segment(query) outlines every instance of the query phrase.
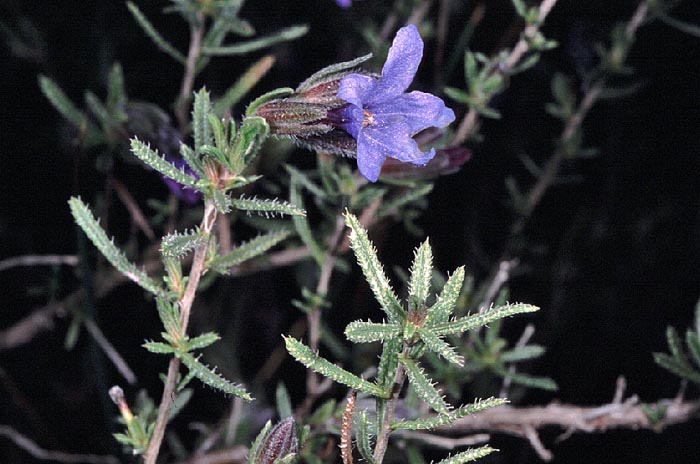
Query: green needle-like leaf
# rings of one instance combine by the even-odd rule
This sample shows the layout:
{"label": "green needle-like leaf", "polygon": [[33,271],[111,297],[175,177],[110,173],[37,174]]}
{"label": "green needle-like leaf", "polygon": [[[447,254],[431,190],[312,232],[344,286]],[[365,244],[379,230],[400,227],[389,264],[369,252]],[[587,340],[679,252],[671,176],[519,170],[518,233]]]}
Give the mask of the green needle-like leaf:
{"label": "green needle-like leaf", "polygon": [[288,202],[276,199],[269,199],[247,198],[242,195],[240,198],[232,200],[232,205],[240,210],[255,212],[265,215],[267,217],[274,217],[275,215],[306,216],[306,211]]}
{"label": "green needle-like leaf", "polygon": [[510,350],[502,352],[500,356],[500,360],[507,363],[518,362],[533,359],[542,356],[545,352],[545,347],[538,345],[526,345],[526,346],[514,348]]}
{"label": "green needle-like leaf", "polygon": [[468,451],[461,452],[448,458],[442,460],[435,464],[461,464],[475,461],[492,453],[498,451],[498,450],[487,445],[482,447],[466,450]]}
{"label": "green needle-like leaf", "polygon": [[446,359],[448,361],[461,367],[464,365],[464,359],[462,356],[458,355],[454,347],[450,345],[432,332],[430,328],[420,327],[417,330],[418,334],[427,347],[427,348]]}
{"label": "green needle-like leaf", "polygon": [[698,367],[700,367],[700,338],[697,332],[689,330],[686,333],[686,343],[688,350],[691,355],[693,360]]}
{"label": "green needle-like leaf", "polygon": [[78,129],[84,131],[87,141],[92,141],[99,137],[99,129],[88,119],[87,115],[77,108],[74,104],[57,84],[52,79],[40,74],[39,79],[40,90],[61,115]]}
{"label": "green needle-like leaf", "polygon": [[411,278],[409,284],[409,295],[416,305],[424,305],[429,293],[432,274],[432,263],[433,259],[432,252],[428,239],[420,245],[420,246],[415,252],[413,265],[411,269]]}
{"label": "green needle-like leaf", "polygon": [[253,399],[250,395],[241,385],[234,384],[225,379],[213,370],[203,364],[191,354],[187,352],[177,351],[175,354],[182,362],[199,380],[213,388],[236,396],[250,402]]}
{"label": "green needle-like leaf", "polygon": [[169,302],[163,296],[158,296],[156,299],[158,313],[162,323],[167,332],[173,340],[181,340],[184,336],[180,320],[180,314],[178,304]]}
{"label": "green needle-like leaf", "polygon": [[400,336],[401,332],[401,327],[397,324],[390,324],[376,323],[361,321],[355,321],[348,324],[345,330],[345,334],[348,339],[355,343],[369,343],[377,341],[382,341]]}
{"label": "green needle-like leaf", "polygon": [[412,359],[403,356],[399,359],[406,371],[409,381],[417,395],[425,402],[436,411],[441,414],[448,414],[449,408],[442,395],[434,386],[430,379],[425,374],[423,371]]}
{"label": "green needle-like leaf", "polygon": [[229,268],[240,264],[255,257],[259,256],[285,239],[291,234],[286,231],[280,231],[278,232],[273,232],[260,236],[240,245],[226,255],[216,257],[209,262],[209,267],[220,273],[227,273]]}
{"label": "green needle-like leaf", "polygon": [[372,58],[372,54],[368,54],[350,61],[334,64],[322,69],[315,73],[300,84],[296,90],[297,93],[302,93],[306,91],[328,78],[339,73],[350,70],[358,66],[364,62]]}
{"label": "green needle-like leaf", "polygon": [[176,181],[184,186],[194,189],[197,183],[197,179],[178,168],[166,160],[162,157],[148,145],[135,138],[131,140],[131,150],[135,156],[163,175]]}
{"label": "green needle-like leaf", "polygon": [[516,304],[508,304],[496,307],[482,313],[476,314],[451,321],[437,324],[432,327],[433,332],[437,335],[443,335],[459,333],[483,326],[493,321],[501,319],[515,314],[539,311],[539,307],[527,304],[518,303]]}
{"label": "green needle-like leaf", "polygon": [[292,337],[284,337],[287,350],[295,359],[308,368],[322,375],[351,388],[379,397],[383,398],[387,396],[385,392],[377,385],[362,379],[343,369],[314,353],[306,346]]}
{"label": "green needle-like leaf", "polygon": [[109,239],[104,231],[99,225],[99,221],[95,219],[87,206],[77,197],[72,197],[69,201],[70,209],[75,220],[92,242],[111,264],[123,274],[149,292],[155,294],[160,294],[162,290],[155,280],[151,279],[144,271],[137,268],[134,264],[130,262],[119,248]]}
{"label": "green needle-like leaf", "polygon": [[464,279],[464,266],[460,266],[449,278],[436,302],[428,311],[425,322],[425,327],[431,327],[437,324],[447,322],[454,309],[460,294]]}
{"label": "green needle-like leaf", "polygon": [[149,38],[153,41],[160,50],[164,52],[183,65],[186,63],[186,58],[178,50],[165,40],[135,4],[128,0],[127,7],[139,25],[144,31]]}
{"label": "green needle-like leaf", "polygon": [[182,234],[177,232],[164,236],[162,240],[160,248],[161,253],[166,257],[181,257],[201,246],[206,244],[208,240],[208,236],[204,234],[199,230],[195,229],[196,230],[186,231]]}
{"label": "green needle-like leaf", "polygon": [[679,361],[675,358],[664,353],[654,353],[654,359],[656,363],[667,370],[684,379],[689,380],[700,385],[700,372],[693,369],[689,365]]}
{"label": "green needle-like leaf", "polygon": [[388,201],[384,202],[377,212],[377,217],[383,217],[399,210],[403,206],[413,203],[418,199],[426,196],[433,190],[433,183],[427,183],[417,187],[404,194],[395,197]]}
{"label": "green needle-like leaf", "polygon": [[459,419],[468,415],[472,414],[494,407],[509,403],[506,399],[492,397],[484,400],[477,400],[472,404],[464,405],[448,413],[422,419],[401,421],[393,423],[391,427],[394,430],[398,429],[419,430],[427,430],[450,424]]}
{"label": "green needle-like leaf", "polygon": [[152,342],[147,342],[141,345],[149,351],[153,353],[160,354],[171,354],[175,352],[175,348],[168,344],[160,342],[156,342],[150,341]]}
{"label": "green needle-like leaf", "polygon": [[402,340],[398,338],[393,338],[384,342],[382,354],[379,362],[376,380],[379,385],[387,391],[391,390],[396,370],[398,366],[399,354],[403,345]]}
{"label": "green needle-like leaf", "polygon": [[371,439],[373,426],[367,416],[367,411],[363,410],[355,415],[356,439],[357,447],[364,461],[370,464],[376,464],[372,454]]}
{"label": "green needle-like leaf", "polygon": [[254,86],[264,77],[274,64],[275,58],[271,55],[266,55],[255,63],[225,92],[223,96],[216,100],[213,106],[213,113],[219,116],[221,116],[239,102],[251,89]]}
{"label": "green needle-like leaf", "polygon": [[197,349],[201,349],[211,345],[220,339],[220,336],[217,334],[212,332],[208,332],[187,340],[186,345],[186,351],[192,351]]}
{"label": "green needle-like leaf", "polygon": [[377,257],[374,247],[370,241],[366,231],[360,224],[357,218],[346,211],[345,216],[346,223],[351,230],[350,239],[351,246],[357,258],[359,264],[377,300],[388,316],[391,323],[398,323],[405,320],[406,316],[397,299],[385,274],[382,266]]}
{"label": "green needle-like leaf", "polygon": [[[296,231],[302,241],[308,248],[312,256],[318,265],[321,267],[325,259],[325,253],[314,237],[307,220],[305,216],[292,216],[292,220]],[[290,202],[300,209],[303,209],[303,201],[300,190],[300,186],[296,175],[292,174],[291,178],[290,193]]]}
{"label": "green needle-like leaf", "polygon": [[279,43],[296,39],[306,34],[309,30],[308,26],[294,26],[283,29],[276,33],[231,45],[214,47],[202,47],[202,53],[206,55],[215,56],[229,56],[245,54]]}
{"label": "green needle-like leaf", "polygon": [[210,96],[206,88],[202,88],[195,94],[192,115],[192,125],[194,137],[194,147],[197,154],[201,153],[203,147],[206,145],[212,146],[214,143],[214,139],[209,119],[211,108]]}

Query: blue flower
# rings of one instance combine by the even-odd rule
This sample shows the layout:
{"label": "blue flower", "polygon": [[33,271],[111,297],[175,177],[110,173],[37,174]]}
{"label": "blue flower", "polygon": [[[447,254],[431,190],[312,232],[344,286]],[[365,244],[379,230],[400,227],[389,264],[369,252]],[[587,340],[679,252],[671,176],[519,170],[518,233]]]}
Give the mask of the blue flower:
{"label": "blue flower", "polygon": [[351,6],[352,0],[335,0],[338,5],[344,8],[347,8]]}
{"label": "blue flower", "polygon": [[423,54],[423,42],[415,26],[409,25],[399,30],[390,49],[379,79],[360,74],[350,74],[341,79],[337,97],[349,103],[339,111],[340,121],[338,125],[356,139],[358,167],[363,176],[373,183],[378,179],[384,159],[390,158],[420,166],[424,165],[435,156],[435,149],[422,153],[412,136],[429,127],[443,128],[456,119],[453,111],[445,106],[441,99],[433,95],[417,91],[404,93],[413,80]]}

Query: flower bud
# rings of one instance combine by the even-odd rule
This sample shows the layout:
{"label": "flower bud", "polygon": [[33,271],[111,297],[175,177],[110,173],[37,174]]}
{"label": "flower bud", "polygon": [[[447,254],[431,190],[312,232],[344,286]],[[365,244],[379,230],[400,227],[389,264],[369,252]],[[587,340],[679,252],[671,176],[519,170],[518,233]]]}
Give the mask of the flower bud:
{"label": "flower bud", "polygon": [[298,448],[298,442],[295,429],[295,422],[291,416],[279,423],[270,431],[259,450],[258,454],[252,462],[256,464],[272,464],[277,460],[297,452]]}

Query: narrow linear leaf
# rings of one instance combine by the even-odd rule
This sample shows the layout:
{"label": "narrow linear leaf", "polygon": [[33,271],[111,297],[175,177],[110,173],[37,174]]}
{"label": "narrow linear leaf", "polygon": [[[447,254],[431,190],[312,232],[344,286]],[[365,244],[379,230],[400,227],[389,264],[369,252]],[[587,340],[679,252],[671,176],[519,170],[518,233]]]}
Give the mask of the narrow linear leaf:
{"label": "narrow linear leaf", "polygon": [[213,56],[228,56],[246,54],[279,43],[296,39],[306,34],[309,30],[308,26],[294,26],[283,29],[276,33],[265,36],[255,39],[238,43],[233,45],[214,47],[202,47],[202,54]]}
{"label": "narrow linear leaf", "polygon": [[239,102],[269,71],[275,63],[275,58],[271,55],[266,55],[256,62],[214,103],[212,111],[218,116],[221,116]]}
{"label": "narrow linear leaf", "polygon": [[178,303],[172,303],[159,295],[156,299],[157,308],[159,316],[164,327],[173,340],[178,340],[183,337],[182,328],[180,321],[180,315]]}
{"label": "narrow linear leaf", "polygon": [[84,96],[85,102],[88,108],[92,114],[96,117],[99,122],[103,127],[109,125],[111,120],[111,116],[109,112],[103,103],[99,99],[92,91],[86,90]]}
{"label": "narrow linear leaf", "polygon": [[191,354],[187,352],[179,351],[175,353],[177,358],[181,360],[194,376],[207,385],[213,388],[241,398],[247,401],[252,401],[253,398],[250,395],[241,385],[234,384],[225,379],[213,370],[203,364]]}
{"label": "narrow linear leaf", "polygon": [[447,322],[453,311],[459,297],[464,280],[465,273],[464,266],[459,266],[449,278],[436,302],[428,311],[425,322],[425,327],[431,327],[437,324]]}
{"label": "narrow linear leaf", "polygon": [[126,100],[123,70],[119,62],[115,62],[110,71],[108,78],[108,85],[106,101],[106,105],[110,111],[115,111],[120,104]]}
{"label": "narrow linear leaf", "polygon": [[386,393],[376,384],[366,381],[343,369],[314,353],[306,346],[292,337],[284,337],[287,350],[295,359],[308,368],[322,375],[351,388],[379,397],[386,397]]}
{"label": "narrow linear leaf", "polygon": [[186,62],[185,56],[163,38],[161,34],[157,31],[151,23],[134,3],[130,1],[127,1],[127,7],[139,25],[150,39],[154,42],[159,49],[167,54],[180,63],[184,65]]}
{"label": "narrow linear leaf", "polygon": [[515,348],[501,353],[500,358],[501,361],[508,363],[518,362],[533,359],[542,356],[546,351],[544,347],[540,345],[529,345],[521,347]]}
{"label": "narrow linear leaf", "polygon": [[409,296],[413,298],[417,305],[424,305],[429,293],[432,274],[432,267],[433,257],[431,248],[427,238],[414,253],[414,261],[411,270],[411,278],[409,282]]}
{"label": "narrow linear leaf", "polygon": [[[302,241],[308,248],[312,256],[319,266],[321,266],[325,260],[325,253],[314,237],[308,222],[304,216],[292,216],[292,220],[296,231]],[[290,195],[290,202],[298,207],[298,208],[303,209],[303,200],[300,191],[297,178],[294,174],[291,176]]]}
{"label": "narrow linear leaf", "polygon": [[194,147],[197,154],[201,153],[204,146],[208,145],[210,146],[214,144],[214,140],[210,124],[209,117],[211,110],[210,94],[205,87],[195,93],[192,114],[192,124],[194,140]]}
{"label": "narrow linear leaf", "polygon": [[104,231],[99,225],[99,221],[95,219],[87,206],[77,197],[72,197],[69,201],[71,212],[76,222],[86,234],[91,241],[112,265],[123,274],[143,288],[153,294],[160,294],[162,290],[155,280],[151,279],[144,271],[137,268],[134,264],[130,262],[119,248],[109,239]]}
{"label": "narrow linear leaf", "polygon": [[368,237],[367,232],[361,225],[356,217],[348,212],[345,212],[345,219],[346,223],[351,230],[350,237],[350,245],[354,252],[365,277],[377,300],[388,316],[390,322],[396,323],[405,320],[405,314],[398,301],[385,274],[382,266],[377,257],[375,249]]}
{"label": "narrow linear leaf", "polygon": [[39,85],[42,92],[54,107],[63,117],[80,130],[85,130],[87,136],[92,137],[96,137],[99,131],[95,125],[88,119],[87,115],[77,108],[60,87],[51,79],[44,75],[39,75]]}
{"label": "narrow linear leaf", "polygon": [[491,447],[487,445],[485,446],[461,452],[448,458],[442,460],[435,464],[462,464],[468,462],[472,462],[484,457],[498,450]]}
{"label": "narrow linear leaf", "polygon": [[688,346],[688,350],[691,355],[693,360],[698,367],[700,367],[700,337],[697,332],[690,331],[689,329],[686,333],[686,345]]}
{"label": "narrow linear leaf", "polygon": [[517,372],[509,372],[504,369],[500,369],[498,373],[503,377],[508,377],[514,384],[518,384],[530,388],[534,388],[549,391],[558,391],[558,386],[553,379],[546,377],[539,377]]}
{"label": "narrow linear leaf", "polygon": [[694,370],[687,365],[678,362],[678,360],[664,353],[654,353],[654,360],[658,365],[680,377],[691,381],[700,385],[700,372]]}
{"label": "narrow linear leaf", "polygon": [[283,419],[292,416],[293,412],[291,400],[288,390],[283,382],[279,382],[276,388],[275,395],[276,401],[275,401],[279,417]]}
{"label": "narrow linear leaf", "polygon": [[264,94],[252,101],[246,109],[246,117],[250,117],[255,115],[257,108],[266,103],[272,100],[289,96],[293,94],[294,90],[290,88],[278,88]]}
{"label": "narrow linear leaf", "polygon": [[240,245],[226,255],[216,257],[210,261],[209,266],[214,270],[221,273],[227,273],[229,268],[240,264],[255,257],[259,256],[285,239],[291,234],[287,231],[278,231],[259,236],[247,242]]}
{"label": "narrow linear leaf", "polygon": [[443,340],[432,332],[429,328],[419,327],[417,330],[418,334],[427,347],[427,348],[446,359],[448,361],[461,367],[464,366],[464,358],[456,353],[456,349]]}
{"label": "narrow linear leaf", "polygon": [[437,324],[432,327],[433,332],[437,335],[443,335],[459,333],[483,326],[493,321],[517,314],[539,311],[539,307],[527,304],[517,303],[515,304],[508,304],[496,307],[482,313],[457,319],[452,321]]}
{"label": "narrow linear leaf", "polygon": [[242,195],[240,198],[232,200],[232,205],[238,209],[248,211],[260,213],[268,217],[275,217],[275,215],[306,216],[306,211],[288,202],[276,199],[269,199],[247,198]]}
{"label": "narrow linear leaf", "polygon": [[371,59],[373,55],[371,53],[350,61],[334,64],[324,68],[315,73],[300,84],[296,90],[297,93],[301,93],[311,88],[328,77],[345,71],[350,70]]}
{"label": "narrow linear leaf", "polygon": [[401,336],[401,327],[397,324],[386,324],[361,321],[355,321],[348,324],[345,330],[345,334],[348,339],[354,343],[369,343],[377,341],[382,341]]}
{"label": "narrow linear leaf", "polygon": [[394,213],[404,206],[412,203],[418,199],[427,195],[433,190],[433,183],[427,183],[413,189],[406,193],[393,198],[386,202],[378,209],[377,214],[378,217],[382,217]]}
{"label": "narrow linear leaf", "polygon": [[155,342],[151,341],[143,344],[142,343],[142,347],[153,353],[160,354],[170,354],[175,352],[175,349],[170,345],[165,343],[159,342]]}
{"label": "narrow linear leaf", "polygon": [[376,464],[372,453],[371,438],[372,434],[371,431],[373,427],[369,419],[368,418],[367,411],[363,410],[355,416],[356,438],[357,447],[364,461],[370,464]]}
{"label": "narrow linear leaf", "polygon": [[310,179],[306,174],[290,165],[284,165],[285,169],[287,170],[290,175],[294,175],[299,183],[310,192],[317,198],[322,199],[327,199],[328,195],[325,191]]}
{"label": "narrow linear leaf", "polygon": [[269,419],[265,425],[258,434],[255,439],[251,446],[249,453],[248,464],[257,464],[257,459],[261,452],[261,448],[264,441],[270,431],[272,426],[272,423]]}
{"label": "narrow linear leaf", "polygon": [[464,405],[448,413],[422,419],[401,421],[392,423],[391,428],[394,430],[398,429],[419,430],[427,430],[450,424],[463,417],[488,409],[508,403],[507,399],[491,397],[491,398],[476,401],[472,404]]}
{"label": "narrow linear leaf", "polygon": [[220,336],[217,334],[212,332],[208,332],[195,337],[190,339],[186,341],[186,351],[192,351],[198,349],[202,349],[211,345],[217,341],[220,340]]}
{"label": "narrow linear leaf", "polygon": [[196,229],[182,233],[174,232],[163,237],[160,248],[161,253],[166,257],[181,257],[185,255],[208,242],[208,236],[204,234],[199,229]]}
{"label": "narrow linear leaf", "polygon": [[157,153],[157,151],[152,150],[149,145],[145,144],[136,138],[131,140],[131,150],[133,154],[154,169],[163,175],[174,180],[183,185],[190,188],[194,188],[197,184],[197,179],[178,168]]}
{"label": "narrow linear leaf", "polygon": [[401,340],[397,338],[393,338],[384,342],[383,349],[378,366],[376,380],[379,385],[388,392],[390,393],[398,364],[399,354],[402,348],[403,344]]}
{"label": "narrow linear leaf", "polygon": [[409,381],[417,395],[434,410],[441,414],[448,414],[449,408],[442,395],[434,386],[431,380],[427,377],[422,369],[411,359],[404,356],[399,359],[404,367],[408,376]]}

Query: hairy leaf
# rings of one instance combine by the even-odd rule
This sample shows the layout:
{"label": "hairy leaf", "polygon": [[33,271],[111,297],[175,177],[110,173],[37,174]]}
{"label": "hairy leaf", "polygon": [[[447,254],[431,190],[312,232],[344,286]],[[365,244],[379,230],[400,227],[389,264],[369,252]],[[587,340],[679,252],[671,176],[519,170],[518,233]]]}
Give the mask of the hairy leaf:
{"label": "hairy leaf", "polygon": [[401,336],[401,327],[397,324],[376,323],[361,321],[355,321],[348,324],[345,330],[345,334],[348,339],[355,343],[369,343],[377,341],[382,341]]}
{"label": "hairy leaf", "polygon": [[297,207],[289,202],[281,201],[276,198],[274,199],[245,198],[242,194],[240,198],[232,200],[232,205],[240,210],[251,211],[263,214],[267,217],[274,217],[275,215],[306,216],[306,211]]}
{"label": "hairy leaf", "polygon": [[373,427],[367,415],[367,411],[363,410],[355,415],[356,439],[357,447],[364,461],[370,464],[376,464],[372,453],[371,438],[372,434],[371,431]]}
{"label": "hairy leaf", "polygon": [[229,268],[240,264],[255,257],[259,256],[282,241],[290,235],[286,230],[279,232],[273,232],[259,236],[247,242],[240,245],[226,255],[216,257],[210,261],[209,266],[214,270],[221,273],[227,273]]}
{"label": "hairy leaf", "polygon": [[212,130],[209,119],[211,111],[210,93],[206,91],[206,88],[202,88],[195,94],[192,115],[192,125],[194,137],[194,143],[195,153],[202,153],[202,147],[206,145],[213,145],[214,141]]}
{"label": "hairy leaf", "polygon": [[368,54],[350,61],[335,64],[324,68],[315,73],[300,84],[296,90],[297,93],[301,93],[313,87],[317,84],[332,76],[337,75],[350,70],[358,66],[364,62],[372,58],[372,54]]}
{"label": "hairy leaf", "polygon": [[212,332],[208,332],[187,340],[185,346],[187,351],[192,351],[197,349],[201,349],[207,347],[220,340],[220,336],[217,334]]}
{"label": "hairy leaf", "polygon": [[377,300],[388,316],[390,322],[397,323],[405,320],[406,316],[397,299],[384,272],[383,268],[377,257],[376,251],[369,239],[366,231],[360,224],[356,217],[346,211],[345,216],[346,223],[351,230],[350,237],[350,244],[357,258],[359,264]]}
{"label": "hairy leaf", "polygon": [[483,326],[493,321],[501,319],[515,314],[539,311],[539,307],[520,303],[508,304],[496,307],[478,314],[468,316],[451,321],[437,324],[432,327],[433,332],[437,335],[443,335],[459,333]]}
{"label": "hairy leaf", "polygon": [[175,352],[175,348],[168,344],[160,342],[155,342],[151,341],[143,344],[142,346],[152,353],[163,354],[170,354]]}
{"label": "hairy leaf", "polygon": [[498,451],[498,450],[491,447],[487,445],[481,447],[461,452],[450,457],[442,460],[435,464],[463,464],[463,463],[475,461],[492,453]]}
{"label": "hairy leaf", "polygon": [[425,326],[431,327],[437,324],[447,322],[458,300],[464,279],[464,267],[460,265],[449,278],[436,302],[428,311],[425,322]]}
{"label": "hairy leaf", "polygon": [[417,395],[432,408],[440,414],[448,414],[449,408],[442,395],[434,386],[431,380],[425,374],[421,368],[410,358],[404,356],[399,359],[406,371],[409,381]]}
{"label": "hairy leaf", "polygon": [[186,187],[195,188],[197,184],[197,179],[178,168],[159,155],[157,151],[152,150],[148,145],[135,138],[131,140],[131,150],[133,154],[154,169],[165,176],[174,180]]}
{"label": "hairy leaf", "polygon": [[203,364],[190,353],[178,351],[175,354],[190,371],[201,381],[205,384],[213,388],[241,398],[247,401],[252,401],[253,398],[250,395],[241,385],[235,384],[225,379],[213,370]]}
{"label": "hairy leaf", "polygon": [[123,274],[149,292],[155,294],[160,294],[162,290],[158,283],[128,260],[121,250],[109,239],[104,231],[99,225],[99,221],[95,219],[87,206],[77,197],[72,197],[69,201],[70,208],[73,216],[76,222],[82,229],[91,241],[112,265]]}
{"label": "hairy leaf", "polygon": [[414,300],[417,305],[424,305],[429,293],[432,273],[432,262],[433,260],[432,251],[428,240],[426,239],[414,253],[414,261],[411,270],[411,278],[409,284],[409,296]]}
{"label": "hairy leaf", "polygon": [[213,56],[229,56],[245,54],[279,43],[296,39],[306,34],[309,30],[308,26],[292,26],[281,30],[275,33],[269,35],[227,46],[209,47],[202,47],[202,54]]}
{"label": "hairy leaf", "polygon": [[362,379],[343,369],[314,353],[306,346],[292,337],[284,337],[287,350],[295,359],[308,368],[316,372],[337,382],[357,390],[365,392],[378,397],[386,397],[385,392],[377,385]]}
{"label": "hairy leaf", "polygon": [[417,330],[418,334],[427,347],[427,348],[446,359],[448,361],[461,367],[464,365],[464,359],[462,356],[458,355],[454,347],[450,345],[432,332],[430,328],[419,327]]}
{"label": "hairy leaf", "polygon": [[207,243],[209,237],[201,232],[199,229],[196,229],[182,233],[174,232],[163,237],[160,248],[161,253],[166,257],[182,257],[195,249]]}
{"label": "hairy leaf", "polygon": [[445,414],[414,420],[399,421],[391,424],[392,429],[427,430],[450,424],[459,419],[468,415],[472,414],[494,407],[509,403],[507,399],[491,397],[487,399],[475,401],[473,404],[463,405],[456,409]]}

